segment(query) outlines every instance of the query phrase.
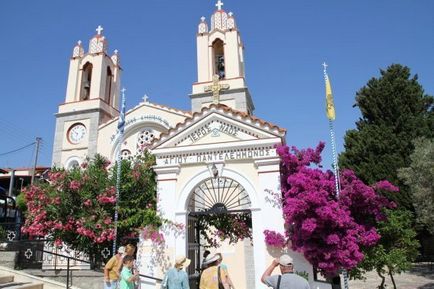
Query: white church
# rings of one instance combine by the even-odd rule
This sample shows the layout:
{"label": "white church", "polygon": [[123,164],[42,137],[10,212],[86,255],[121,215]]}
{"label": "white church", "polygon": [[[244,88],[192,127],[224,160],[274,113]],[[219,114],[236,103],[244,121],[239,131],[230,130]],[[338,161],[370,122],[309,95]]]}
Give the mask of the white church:
{"label": "white church", "polygon": [[[197,28],[197,82],[192,84],[191,101],[191,111],[184,111],[150,102],[145,96],[142,102],[126,112],[124,137],[121,141],[116,133],[120,110],[121,58],[116,50],[110,55],[102,27],[98,26],[96,35],[90,39],[87,52],[80,41],[73,49],[69,71],[65,101],[58,108],[53,149],[53,165],[68,168],[79,165],[89,156],[100,154],[115,162],[118,152],[124,158],[129,158],[147,148],[156,156],[157,189],[160,212],[165,218],[186,226],[184,234],[165,232],[164,256],[172,265],[176,255],[187,255],[192,261],[188,272],[194,278],[196,269],[200,267],[201,255],[203,251],[194,228],[194,212],[222,208],[229,213],[233,211],[250,211],[252,218],[252,230],[253,242],[244,241],[234,245],[225,245],[216,250],[222,253],[236,288],[267,288],[260,281],[260,277],[273,258],[279,256],[281,252],[265,245],[263,230],[269,229],[284,232],[282,211],[269,201],[268,191],[280,192],[280,162],[274,145],[285,143],[286,130],[254,116],[254,104],[247,85],[244,66],[244,49],[234,15],[224,11],[220,0],[209,24],[203,16]],[[167,265],[157,262],[157,254],[149,242],[143,240],[139,243],[138,254],[141,274],[162,278]],[[330,284],[316,280],[312,266],[298,252],[288,251],[294,259],[296,271],[307,273],[312,288],[331,288]],[[160,283],[152,279],[141,278],[142,288],[160,288]]]}

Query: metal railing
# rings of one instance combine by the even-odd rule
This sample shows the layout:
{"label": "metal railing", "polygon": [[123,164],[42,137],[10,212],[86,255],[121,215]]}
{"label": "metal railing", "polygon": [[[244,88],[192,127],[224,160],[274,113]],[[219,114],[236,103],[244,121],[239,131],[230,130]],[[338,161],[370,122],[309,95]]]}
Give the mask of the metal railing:
{"label": "metal railing", "polygon": [[[47,250],[45,246],[47,242],[51,242],[54,240],[44,239],[30,240],[21,238],[26,236],[20,234],[20,223],[0,223],[0,227],[5,228],[6,234],[5,239],[0,239],[1,251],[8,251],[17,252],[18,254],[14,261],[15,268],[24,269],[39,269],[43,270],[43,265],[46,256],[55,256],[56,262],[52,263],[53,268],[44,270],[52,270],[56,272],[60,269],[66,270],[66,288],[69,289],[72,285],[72,271],[77,271],[77,269],[72,267],[74,264],[89,264],[89,271],[103,273],[103,265],[111,255],[111,253],[108,249],[105,256],[99,256],[102,258],[100,259],[92,261]],[[142,274],[138,274],[143,279],[140,281],[150,280],[161,283],[162,279]],[[65,258],[58,265],[56,260],[61,258]],[[63,276],[56,276],[56,278]]]}

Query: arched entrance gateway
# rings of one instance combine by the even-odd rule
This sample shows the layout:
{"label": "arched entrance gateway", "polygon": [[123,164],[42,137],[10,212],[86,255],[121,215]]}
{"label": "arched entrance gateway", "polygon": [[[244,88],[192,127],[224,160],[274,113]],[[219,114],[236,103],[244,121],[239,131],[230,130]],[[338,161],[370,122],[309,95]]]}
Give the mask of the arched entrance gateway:
{"label": "arched entrance gateway", "polygon": [[[280,193],[280,160],[276,152],[276,146],[284,142],[285,130],[279,128],[248,114],[241,113],[221,104],[211,104],[176,126],[153,143],[152,152],[156,157],[156,165],[154,169],[157,175],[158,210],[163,217],[184,228],[181,233],[170,230],[163,230],[165,240],[163,258],[159,257],[158,263],[145,260],[151,260],[155,253],[161,254],[161,251],[143,250],[141,268],[141,273],[161,278],[168,267],[172,265],[177,255],[185,255],[192,259],[188,272],[192,279],[192,288],[198,275],[204,248],[217,235],[214,227],[224,225],[228,218],[235,219],[243,214],[251,233],[251,239],[229,243],[227,238],[218,249],[210,248],[211,252],[221,252],[228,267],[236,288],[267,288],[260,281],[260,277],[273,258],[282,253],[266,246],[263,233],[266,229],[284,232],[284,225],[281,209],[272,201],[269,192]],[[297,263],[296,270],[308,273],[311,284],[315,284],[316,288],[330,288],[314,281],[312,268],[300,254],[290,251],[289,253]]]}
{"label": "arched entrance gateway", "polygon": [[[219,177],[217,168],[214,163],[211,167],[212,177],[206,179],[196,186],[192,191],[188,201],[187,242],[187,255],[192,261],[188,271],[190,278],[190,288],[198,288],[199,279],[198,279],[202,264],[201,262],[204,251],[209,250],[214,254],[216,250],[224,255],[225,263],[232,263],[231,270],[233,282],[247,288],[252,288],[255,284],[248,280],[253,280],[252,271],[245,271],[245,266],[233,268],[239,263],[234,260],[244,259],[244,263],[249,263],[253,264],[253,255],[251,235],[251,203],[249,195],[244,187],[235,180],[227,177]],[[219,249],[213,248],[218,245],[220,245]]]}

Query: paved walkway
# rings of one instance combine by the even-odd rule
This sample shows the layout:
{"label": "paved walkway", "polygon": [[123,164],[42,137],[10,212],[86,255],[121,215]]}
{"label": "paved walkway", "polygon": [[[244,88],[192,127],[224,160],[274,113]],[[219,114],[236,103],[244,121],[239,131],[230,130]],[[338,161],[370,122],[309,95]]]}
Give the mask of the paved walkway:
{"label": "paved walkway", "polygon": [[[395,281],[398,289],[434,289],[434,264],[429,265],[417,264],[408,272],[403,273],[395,276]],[[354,280],[350,281],[349,286],[350,289],[373,289],[377,288],[381,281],[380,277],[374,272],[370,272],[366,275],[367,281],[358,280]],[[386,277],[386,282],[387,288],[393,288],[393,285],[390,279],[390,277]]]}

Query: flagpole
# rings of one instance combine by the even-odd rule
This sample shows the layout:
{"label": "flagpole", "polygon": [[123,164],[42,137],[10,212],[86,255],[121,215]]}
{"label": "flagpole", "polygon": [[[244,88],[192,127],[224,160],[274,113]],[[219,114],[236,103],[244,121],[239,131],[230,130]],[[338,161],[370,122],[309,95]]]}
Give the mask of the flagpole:
{"label": "flagpole", "polygon": [[[331,89],[330,81],[327,72],[327,65],[324,61],[323,65],[324,69],[324,76],[326,88],[326,105],[327,105],[326,109],[327,117],[329,121],[329,128],[331,140],[332,149],[333,165],[333,169],[335,176],[335,181],[336,197],[339,199],[341,186],[340,185],[340,176],[338,163],[337,156],[336,143],[333,122],[335,119],[335,110],[333,101],[333,97]],[[347,269],[343,269],[342,272],[344,280],[344,288],[349,289]]]}
{"label": "flagpole", "polygon": [[116,181],[116,198],[114,218],[114,229],[113,250],[113,255],[117,254],[116,253],[118,228],[118,215],[120,195],[121,170],[121,148],[123,141],[125,121],[125,106],[126,102],[125,97],[125,93],[126,89],[124,88],[121,90],[122,94],[121,112],[120,114],[118,124],[118,149],[116,159],[116,166],[117,170]]}

